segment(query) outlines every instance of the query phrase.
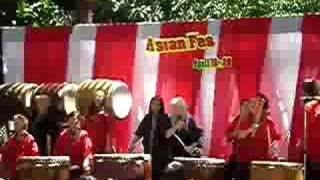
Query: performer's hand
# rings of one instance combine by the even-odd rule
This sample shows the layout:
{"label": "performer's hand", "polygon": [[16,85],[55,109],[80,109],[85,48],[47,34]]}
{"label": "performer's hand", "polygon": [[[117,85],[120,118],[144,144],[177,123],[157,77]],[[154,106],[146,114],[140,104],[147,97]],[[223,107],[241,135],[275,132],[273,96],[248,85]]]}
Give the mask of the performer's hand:
{"label": "performer's hand", "polygon": [[84,175],[87,176],[91,174],[91,167],[89,166],[87,166],[83,168],[84,172]]}
{"label": "performer's hand", "polygon": [[132,146],[131,144],[128,149],[128,152],[131,153],[133,152],[134,148],[133,144]]}
{"label": "performer's hand", "polygon": [[76,170],[80,169],[80,166],[76,165],[73,165],[68,169],[72,170]]}
{"label": "performer's hand", "polygon": [[185,126],[185,122],[181,120],[179,121],[177,121],[175,126],[176,128],[176,129],[180,130],[184,128]]}
{"label": "performer's hand", "polygon": [[33,166],[28,162],[21,162],[23,163],[19,163],[16,167],[17,172],[18,171],[24,169],[29,169]]}
{"label": "performer's hand", "polygon": [[239,139],[243,139],[247,137],[252,131],[252,129],[247,129],[249,130],[240,130],[238,133],[238,137]]}
{"label": "performer's hand", "polygon": [[246,117],[247,117],[249,111],[248,102],[244,102],[246,103],[241,104],[240,109],[240,119],[242,119]]}
{"label": "performer's hand", "polygon": [[193,150],[194,147],[192,146],[187,146],[185,149],[187,152],[191,154]]}
{"label": "performer's hand", "polygon": [[107,146],[104,148],[104,152],[107,153],[112,153],[113,152],[111,147]]}

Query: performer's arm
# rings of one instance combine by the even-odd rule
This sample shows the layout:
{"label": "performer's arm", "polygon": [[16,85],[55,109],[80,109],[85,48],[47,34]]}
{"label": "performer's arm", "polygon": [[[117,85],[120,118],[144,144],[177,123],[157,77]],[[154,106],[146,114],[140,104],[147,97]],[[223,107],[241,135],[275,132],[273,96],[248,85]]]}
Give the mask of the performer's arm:
{"label": "performer's arm", "polygon": [[281,139],[282,135],[277,127],[273,122],[274,121],[269,121],[271,122],[270,127],[272,141],[279,141]]}
{"label": "performer's arm", "polygon": [[35,140],[33,139],[31,142],[31,148],[30,153],[31,151],[30,156],[39,156],[39,150],[38,145],[37,145]]}
{"label": "performer's arm", "polygon": [[83,145],[83,155],[84,159],[83,164],[83,169],[85,172],[85,174],[89,174],[91,173],[91,169],[93,157],[92,150],[92,143],[89,137],[87,136],[85,136],[83,142],[84,140]]}
{"label": "performer's arm", "polygon": [[109,121],[110,116],[109,116],[105,119],[104,123],[105,129],[104,127],[105,131],[104,129],[105,135],[105,147],[104,151],[107,153],[113,152],[112,151],[112,140],[111,131],[112,133],[111,123],[112,121],[111,120]]}
{"label": "performer's arm", "polygon": [[133,139],[132,139],[128,149],[130,149],[127,151],[132,152],[133,150],[135,145],[144,135],[145,124],[146,120],[146,115],[143,120],[139,123],[138,127],[134,135]]}
{"label": "performer's arm", "polygon": [[230,142],[236,139],[238,135],[239,132],[238,131],[236,128],[236,127],[239,122],[239,120],[240,116],[237,116],[228,126],[226,132],[227,141]]}
{"label": "performer's arm", "polygon": [[63,140],[61,135],[58,135],[58,137],[54,146],[53,153],[54,156],[58,156],[63,155],[62,152],[63,148],[64,150],[65,148],[66,147],[62,148],[63,146]]}
{"label": "performer's arm", "polygon": [[189,129],[188,127],[191,136],[192,142],[191,147],[195,148],[196,147],[201,147],[202,145],[202,135],[203,131],[198,127],[197,126],[195,122],[192,118],[190,118],[189,123]]}
{"label": "performer's arm", "polygon": [[165,138],[170,138],[174,135],[176,131],[185,127],[185,122],[183,121],[177,121],[175,125],[172,126],[169,117],[168,119],[168,126],[165,132]]}

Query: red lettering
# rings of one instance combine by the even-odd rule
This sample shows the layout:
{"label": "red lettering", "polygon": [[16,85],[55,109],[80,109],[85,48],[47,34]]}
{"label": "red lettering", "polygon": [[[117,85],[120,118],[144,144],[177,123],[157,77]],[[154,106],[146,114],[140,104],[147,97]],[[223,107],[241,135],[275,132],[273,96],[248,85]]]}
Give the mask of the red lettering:
{"label": "red lettering", "polygon": [[168,42],[167,41],[163,41],[163,44],[164,48],[163,49],[164,51],[168,51]]}
{"label": "red lettering", "polygon": [[196,47],[195,48],[196,42],[196,36],[194,35],[189,35],[188,37],[190,45],[190,49],[195,49]]}
{"label": "red lettering", "polygon": [[199,49],[205,49],[206,45],[205,39],[201,37],[200,36],[197,40]]}
{"label": "red lettering", "polygon": [[180,39],[182,40],[178,40],[177,42],[178,46],[177,49],[180,49],[178,50],[182,49],[186,49],[186,44],[184,39]]}
{"label": "red lettering", "polygon": [[163,45],[161,41],[157,41],[159,42],[156,42],[157,51],[159,52],[163,51]]}
{"label": "red lettering", "polygon": [[232,57],[230,56],[223,56],[222,59],[224,62],[226,68],[231,68],[232,66]]}
{"label": "red lettering", "polygon": [[176,41],[172,40],[170,41],[169,42],[169,49],[172,50],[177,50],[177,45]]}
{"label": "red lettering", "polygon": [[145,50],[150,51],[154,51],[153,40],[152,38],[148,38],[147,47],[147,49]]}
{"label": "red lettering", "polygon": [[206,43],[207,47],[212,47],[216,44],[215,43],[213,39],[213,37],[209,36],[207,36],[206,39],[207,45]]}

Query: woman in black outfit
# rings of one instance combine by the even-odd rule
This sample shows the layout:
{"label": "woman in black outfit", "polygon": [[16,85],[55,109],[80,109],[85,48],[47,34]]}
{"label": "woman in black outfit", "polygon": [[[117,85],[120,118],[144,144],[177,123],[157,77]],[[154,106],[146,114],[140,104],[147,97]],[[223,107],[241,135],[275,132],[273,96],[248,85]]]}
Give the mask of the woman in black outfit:
{"label": "woman in black outfit", "polygon": [[171,135],[170,134],[171,129],[175,129],[180,128],[178,124],[176,127],[171,128],[171,123],[169,118],[167,114],[165,114],[163,99],[158,96],[154,96],[151,100],[149,107],[149,111],[147,115],[143,119],[140,123],[135,133],[135,136],[131,143],[129,147],[129,152],[133,151],[135,145],[139,139],[143,138],[143,145],[145,154],[151,154],[152,162],[152,179],[156,180],[160,179],[164,172],[163,172],[166,167],[166,165],[170,162],[171,158],[169,155],[169,142],[168,140]]}

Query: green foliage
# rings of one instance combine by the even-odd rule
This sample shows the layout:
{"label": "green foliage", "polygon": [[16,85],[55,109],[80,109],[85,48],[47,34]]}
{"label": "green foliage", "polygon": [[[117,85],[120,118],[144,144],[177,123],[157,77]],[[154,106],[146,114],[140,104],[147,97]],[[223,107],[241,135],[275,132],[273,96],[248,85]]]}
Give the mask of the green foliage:
{"label": "green foliage", "polygon": [[66,14],[61,8],[52,1],[50,0],[41,0],[34,2],[26,0],[20,0],[18,1],[17,12],[17,24],[20,25],[31,25],[36,27],[57,26],[71,25],[72,23],[72,19],[70,14]]}
{"label": "green foliage", "polygon": [[[320,0],[97,0],[97,6],[94,17],[94,22],[98,23],[117,22],[148,22],[171,21],[187,21],[202,20],[212,18],[216,19],[221,18],[227,19],[253,17],[289,17],[302,16],[307,13],[314,13],[320,11]],[[66,14],[61,4],[56,5],[57,0],[19,0],[17,14],[20,24],[31,24],[35,26],[49,26],[70,25],[74,23],[75,19],[72,19],[70,14]],[[81,3],[84,0],[77,0]],[[62,0],[66,2],[71,0]]]}
{"label": "green foliage", "polygon": [[103,0],[98,0],[98,8],[96,11],[95,22],[108,22],[113,21],[128,22],[151,21],[183,21],[200,20],[212,18],[228,18],[226,19],[253,17],[283,17],[302,16],[306,13],[314,13],[320,10],[320,0],[152,0]]}
{"label": "green foliage", "polygon": [[222,17],[225,6],[222,0],[153,0],[155,1],[147,0],[97,0],[97,9],[94,18],[95,22],[107,22],[111,21],[118,22],[116,21],[125,22],[137,22],[144,21],[148,22],[161,21],[179,21],[196,20],[207,19],[211,17],[217,18]]}

